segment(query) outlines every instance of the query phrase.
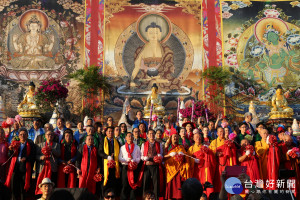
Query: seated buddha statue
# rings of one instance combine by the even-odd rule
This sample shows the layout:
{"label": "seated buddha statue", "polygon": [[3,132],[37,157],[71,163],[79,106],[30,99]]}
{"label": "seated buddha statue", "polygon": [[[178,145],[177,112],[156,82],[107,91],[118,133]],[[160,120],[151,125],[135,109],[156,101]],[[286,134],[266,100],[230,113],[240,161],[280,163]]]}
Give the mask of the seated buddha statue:
{"label": "seated buddha statue", "polygon": [[293,109],[289,107],[286,99],[283,94],[283,90],[281,85],[278,85],[276,89],[276,92],[272,98],[272,108],[270,114],[270,119],[288,118],[292,118],[294,114]]}
{"label": "seated buddha statue", "polygon": [[31,81],[29,86],[29,90],[25,95],[23,100],[18,106],[18,113],[23,117],[39,117],[40,115],[39,110],[36,104],[34,96],[35,90],[35,84]]}
{"label": "seated buddha statue", "polygon": [[155,82],[151,88],[152,93],[148,95],[147,100],[146,106],[144,108],[145,117],[147,118],[151,117],[150,116],[151,105],[153,105],[152,115],[153,114],[154,116],[154,114],[161,118],[163,117],[165,113],[165,109],[162,105],[162,100],[159,94],[158,93],[158,87]]}

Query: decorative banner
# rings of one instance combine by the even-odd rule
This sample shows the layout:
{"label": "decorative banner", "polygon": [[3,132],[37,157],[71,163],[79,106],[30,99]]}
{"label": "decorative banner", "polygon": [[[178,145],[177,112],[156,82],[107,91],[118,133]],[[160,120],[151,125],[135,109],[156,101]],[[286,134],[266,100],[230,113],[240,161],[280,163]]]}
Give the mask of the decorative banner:
{"label": "decorative banner", "polygon": [[[250,101],[255,101],[259,104],[263,105],[267,105],[275,91],[276,85],[281,85],[284,89],[284,94],[295,113],[299,113],[300,93],[300,58],[300,37],[299,32],[300,3],[297,1],[274,1],[270,2],[256,1],[223,1],[221,4],[222,9],[223,39],[223,62],[234,74],[232,81],[226,88],[226,96],[229,97],[234,110],[242,113],[246,112]],[[267,116],[269,110],[268,106],[259,106],[258,108],[262,118]]]}
{"label": "decorative banner", "polygon": [[117,2],[110,0],[105,1],[105,65],[104,74],[110,77],[115,88],[108,103],[109,108],[121,111],[126,96],[128,96],[132,107],[138,109],[143,109],[146,96],[151,93],[151,86],[156,82],[163,99],[163,103],[167,110],[172,110],[176,114],[178,96],[199,98],[203,87],[201,79],[199,78],[202,67],[202,51],[201,16],[201,1],[193,1],[193,2],[177,0],[176,4],[169,2],[157,5],[147,5],[140,1],[140,3],[132,4],[127,0],[121,0]]}
{"label": "decorative banner", "polygon": [[30,4],[22,1],[10,1],[11,3],[4,2],[0,3],[1,9],[0,17],[1,39],[0,57],[1,61],[0,71],[0,75],[7,77],[7,78],[21,82],[27,82],[30,80],[43,80],[47,78],[54,77],[62,78],[79,67],[81,62],[80,55],[82,54],[80,45],[84,44],[81,42],[83,26],[84,5],[77,2],[67,1],[69,2],[59,1],[54,10],[47,2],[44,3],[38,2]]}
{"label": "decorative banner", "polygon": [[[28,84],[30,80],[34,81],[37,86],[40,81],[51,78],[56,78],[65,79],[64,77],[75,70],[83,67],[84,59],[84,17],[85,8],[84,1],[62,0],[55,2],[49,0],[37,1],[21,1],[12,0],[0,2],[0,65],[0,79],[7,79],[20,85],[16,90],[11,87],[5,87],[1,81],[0,90],[6,106],[6,113],[15,112],[25,91],[24,85]],[[74,110],[81,98],[73,83],[69,88],[69,98],[73,100]]]}

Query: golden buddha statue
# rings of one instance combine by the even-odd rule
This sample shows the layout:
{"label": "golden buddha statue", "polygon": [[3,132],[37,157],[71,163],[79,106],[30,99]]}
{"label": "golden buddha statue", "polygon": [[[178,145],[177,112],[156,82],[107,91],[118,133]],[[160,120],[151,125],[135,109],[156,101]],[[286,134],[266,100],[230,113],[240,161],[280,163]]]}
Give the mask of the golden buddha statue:
{"label": "golden buddha statue", "polygon": [[272,108],[270,114],[269,112],[270,118],[271,119],[290,118],[292,118],[294,114],[293,109],[289,107],[286,99],[283,94],[283,90],[281,85],[278,85],[276,89],[276,93],[275,94],[272,98]]}
{"label": "golden buddha statue", "polygon": [[23,100],[18,106],[18,112],[20,116],[25,117],[40,117],[39,109],[38,108],[35,102],[34,93],[35,95],[35,84],[31,81],[29,86],[29,90],[25,95]]}
{"label": "golden buddha statue", "polygon": [[151,105],[153,105],[152,115],[156,115],[160,118],[162,118],[163,117],[165,113],[165,109],[162,105],[162,101],[161,97],[158,93],[158,86],[154,83],[151,89],[152,93],[148,95],[147,100],[146,106],[144,108],[145,118],[149,118],[150,116]]}

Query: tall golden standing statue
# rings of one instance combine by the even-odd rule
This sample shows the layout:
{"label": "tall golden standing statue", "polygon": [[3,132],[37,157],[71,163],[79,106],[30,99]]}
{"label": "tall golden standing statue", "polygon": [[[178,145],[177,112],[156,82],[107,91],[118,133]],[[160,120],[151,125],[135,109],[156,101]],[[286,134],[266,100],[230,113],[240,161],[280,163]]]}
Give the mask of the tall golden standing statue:
{"label": "tall golden standing statue", "polygon": [[34,95],[35,93],[35,84],[31,81],[29,86],[29,90],[25,95],[23,100],[18,106],[18,112],[20,116],[25,117],[40,117],[40,113],[35,101]]}
{"label": "tall golden standing statue", "polygon": [[286,99],[283,94],[283,90],[281,85],[278,85],[276,91],[275,95],[272,98],[272,108],[270,114],[270,119],[277,119],[288,118],[292,118],[294,114],[293,109],[289,107]]}
{"label": "tall golden standing statue", "polygon": [[148,95],[147,100],[146,106],[144,108],[145,118],[149,118],[150,116],[151,105],[153,105],[153,109],[152,113],[154,116],[154,114],[161,118],[163,117],[165,113],[165,109],[162,104],[162,100],[160,95],[158,93],[158,86],[154,83],[151,89],[152,93]]}

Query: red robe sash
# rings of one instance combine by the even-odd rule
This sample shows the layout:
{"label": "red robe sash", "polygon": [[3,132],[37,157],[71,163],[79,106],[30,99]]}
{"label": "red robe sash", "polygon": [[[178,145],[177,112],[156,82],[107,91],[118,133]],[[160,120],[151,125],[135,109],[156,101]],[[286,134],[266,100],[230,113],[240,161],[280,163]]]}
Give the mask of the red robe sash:
{"label": "red robe sash", "polygon": [[[60,188],[66,188],[65,181],[65,174],[63,171],[63,170],[66,165],[63,165],[62,162],[59,166],[58,171],[58,180],[57,187]],[[74,168],[69,174],[68,183],[67,188],[75,188],[76,186],[76,171]],[[77,149],[75,142],[75,140],[74,139],[71,145],[71,159],[75,157],[76,153],[76,149]],[[61,160],[65,160],[65,146],[63,142],[65,140],[62,140],[61,145]]]}
{"label": "red robe sash", "polygon": [[[51,164],[50,160],[51,156],[45,156],[44,162],[44,166],[41,172],[38,177],[36,187],[35,193],[36,195],[41,194],[42,194],[42,192],[39,187],[39,185],[42,181],[45,178],[49,178],[51,179],[52,170],[51,169]],[[46,140],[45,145],[46,146],[48,146],[52,147],[53,143],[52,141],[50,144],[51,145],[47,144],[47,142]]]}
{"label": "red robe sash", "polygon": [[227,145],[225,141],[225,144],[217,148],[216,151],[221,153],[221,156],[217,157],[217,164],[218,168],[216,169],[216,173],[214,179],[214,187],[215,191],[220,191],[222,183],[221,184],[220,178],[222,173],[225,169],[226,166],[232,166],[237,165],[237,161],[236,163],[237,157],[236,152],[236,148],[234,144],[230,146]]}
{"label": "red robe sash", "polygon": [[93,146],[91,150],[90,157],[89,169],[87,169],[88,163],[88,148],[86,144],[85,144],[83,148],[82,157],[81,168],[82,174],[79,179],[79,188],[87,188],[91,193],[95,194],[96,190],[96,183],[93,178],[95,174],[97,167],[97,150],[95,146]]}
{"label": "red robe sash", "polygon": [[[141,182],[139,180],[136,184],[134,181],[134,171],[129,169],[128,167],[127,169],[127,173],[129,185],[131,186],[131,188],[135,190],[136,188],[141,186]],[[128,157],[132,159],[132,154],[134,150],[134,145],[135,147],[134,143],[130,144],[130,151],[129,149],[129,145],[126,141],[125,147],[128,154]]]}
{"label": "red robe sash", "polygon": [[[163,168],[161,163],[159,163],[159,184],[160,194],[163,194],[164,186]],[[142,182],[143,175],[144,171],[144,168],[146,164],[146,161],[144,161],[140,172],[139,175],[139,179],[137,180],[139,180],[141,184]],[[148,155],[149,145],[149,141],[146,141],[144,144],[144,152],[143,156],[147,156]],[[155,142],[156,153],[158,154],[162,153],[160,151],[160,143],[156,141]]]}
{"label": "red robe sash", "polygon": [[[257,157],[254,155],[249,155],[242,163],[241,161],[241,166],[246,166],[247,168],[247,175],[249,175],[250,179],[254,184],[255,182],[255,181],[260,179],[260,175],[259,170]],[[244,148],[243,147],[240,151],[240,153],[242,156],[246,153]]]}
{"label": "red robe sash", "polygon": [[[14,152],[9,169],[8,175],[7,176],[6,181],[4,185],[9,188],[11,183],[11,178],[14,170],[15,164],[18,158],[19,152],[21,147],[19,147],[18,151]],[[31,171],[31,165],[30,161],[25,161],[26,163],[26,170],[25,181],[24,190],[27,191],[28,191],[30,187]],[[29,143],[29,142],[26,141],[26,156],[29,157],[31,151],[31,147]]]}
{"label": "red robe sash", "polygon": [[278,174],[280,162],[280,154],[278,146],[277,145],[279,144],[274,144],[276,145],[269,145],[268,160],[267,164],[268,174],[268,180],[274,180],[275,184],[270,185],[269,190],[275,190],[276,188],[276,182],[278,179]]}
{"label": "red robe sash", "polygon": [[[204,152],[202,148],[200,150],[193,153],[193,154],[196,158],[200,160],[200,162],[194,164],[194,177],[195,177],[200,181],[202,185],[206,182],[210,182],[212,184],[214,183],[214,179],[216,166],[216,160],[214,156],[214,153],[209,149],[208,148],[208,152]],[[207,188],[206,191],[206,195],[209,196],[215,190],[212,188]]]}

